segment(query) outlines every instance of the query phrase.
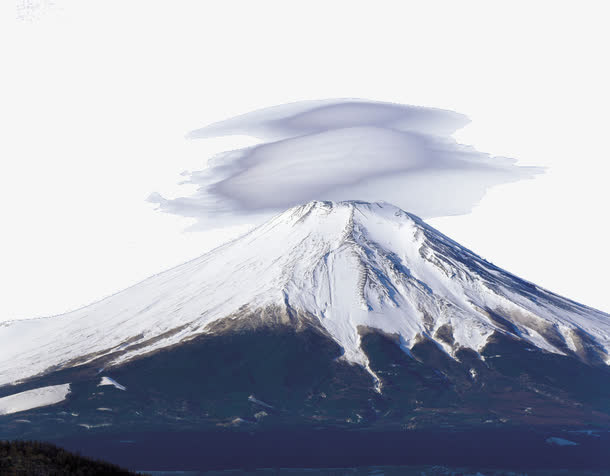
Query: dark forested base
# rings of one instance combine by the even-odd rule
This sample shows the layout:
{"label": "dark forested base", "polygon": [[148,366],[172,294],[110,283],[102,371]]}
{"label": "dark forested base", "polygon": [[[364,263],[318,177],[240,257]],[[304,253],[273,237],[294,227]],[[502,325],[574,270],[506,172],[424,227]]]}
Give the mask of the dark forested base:
{"label": "dark forested base", "polygon": [[[111,368],[104,360],[52,373],[19,385],[0,388],[0,396],[48,385],[71,383],[71,393],[63,403],[0,417],[0,438],[53,441],[87,454],[138,469],[194,469],[240,466],[343,466],[403,464],[472,464],[504,466],[519,461],[522,467],[599,467],[610,463],[600,445],[609,443],[610,377],[607,367],[587,364],[577,359],[536,350],[506,334],[496,334],[480,354],[462,349],[453,359],[436,343],[423,337],[407,354],[393,336],[363,328],[361,345],[381,383],[381,394],[375,390],[373,376],[363,368],[340,359],[341,348],[316,327],[304,324],[297,327],[277,325],[250,329],[228,329],[218,334],[205,336]],[[103,374],[117,380],[126,390],[98,385]],[[558,447],[546,441],[555,436],[578,444]],[[451,339],[450,331],[438,338]]]}
{"label": "dark forested base", "polygon": [[0,441],[0,474],[4,476],[48,476],[71,475],[79,476],[96,475],[130,475],[134,474],[115,465],[77,455],[57,446],[47,443],[32,441]]}

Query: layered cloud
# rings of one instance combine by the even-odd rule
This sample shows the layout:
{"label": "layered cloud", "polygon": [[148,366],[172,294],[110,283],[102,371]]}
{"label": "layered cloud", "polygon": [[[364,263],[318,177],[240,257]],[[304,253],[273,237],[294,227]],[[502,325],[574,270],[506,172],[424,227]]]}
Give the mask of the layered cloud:
{"label": "layered cloud", "polygon": [[197,185],[197,192],[190,196],[167,199],[156,193],[148,199],[158,204],[163,211],[196,218],[202,227],[215,227],[244,222],[255,222],[271,214],[310,200],[346,200],[387,201],[424,218],[468,213],[491,186],[530,178],[540,172],[540,168],[517,166],[514,159],[494,157],[457,143],[451,135],[469,122],[465,116],[451,111],[361,100],[328,100],[301,102],[264,109],[213,124],[188,134],[193,139],[232,135],[249,135],[262,140],[262,144],[219,154],[211,159],[205,169],[188,173],[186,182]]}

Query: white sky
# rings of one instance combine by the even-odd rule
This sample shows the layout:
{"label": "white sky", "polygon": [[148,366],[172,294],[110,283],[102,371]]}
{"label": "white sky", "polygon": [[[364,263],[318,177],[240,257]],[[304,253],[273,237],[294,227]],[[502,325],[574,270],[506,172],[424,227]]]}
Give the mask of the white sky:
{"label": "white sky", "polygon": [[242,137],[187,141],[183,134],[207,124],[262,107],[306,99],[352,97],[444,108],[466,114],[474,121],[455,137],[485,152],[517,158],[520,164],[549,166],[548,173],[533,180],[494,187],[470,215],[429,220],[430,224],[496,264],[524,278],[580,302],[610,312],[608,224],[608,114],[610,102],[607,50],[610,38],[603,2],[414,2],[156,1],[16,0],[19,11],[9,1],[3,2],[0,38],[3,49],[0,82],[1,172],[0,320],[56,314],[85,305],[204,252],[245,228],[185,234],[189,220],[156,212],[145,199],[152,190],[176,197],[181,170],[198,170],[213,153],[254,143]]}

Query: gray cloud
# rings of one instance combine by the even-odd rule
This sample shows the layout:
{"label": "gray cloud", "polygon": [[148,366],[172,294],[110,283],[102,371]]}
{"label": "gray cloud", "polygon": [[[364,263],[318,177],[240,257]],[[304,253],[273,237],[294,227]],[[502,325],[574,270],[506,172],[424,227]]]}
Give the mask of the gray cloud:
{"label": "gray cloud", "polygon": [[530,178],[541,172],[541,168],[516,166],[514,159],[494,157],[458,143],[450,136],[469,122],[465,116],[451,111],[361,100],[328,100],[300,102],[264,109],[213,124],[189,133],[190,139],[232,135],[248,135],[267,141],[259,145],[219,154],[211,159],[205,169],[188,173],[186,183],[198,185],[195,195],[168,200],[155,192],[148,200],[159,204],[162,211],[197,218],[202,227],[217,227],[246,221],[256,222],[271,214],[310,200],[344,200],[357,199],[371,201],[385,200],[424,218],[468,213],[491,186]]}
{"label": "gray cloud", "polygon": [[365,126],[385,128],[444,136],[450,135],[470,122],[466,116],[452,111],[391,103],[344,99],[330,99],[292,103],[266,108],[215,123],[188,133],[189,138],[205,138],[239,134],[251,136],[270,141],[324,132],[328,130]]}

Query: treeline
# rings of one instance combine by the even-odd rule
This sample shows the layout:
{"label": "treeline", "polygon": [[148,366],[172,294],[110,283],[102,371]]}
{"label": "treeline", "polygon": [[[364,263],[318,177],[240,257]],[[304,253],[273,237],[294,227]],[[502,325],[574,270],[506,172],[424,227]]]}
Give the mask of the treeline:
{"label": "treeline", "polygon": [[48,476],[71,475],[81,476],[98,475],[132,475],[136,474],[123,469],[115,465],[100,461],[86,458],[69,452],[52,444],[35,441],[0,441],[0,476]]}

